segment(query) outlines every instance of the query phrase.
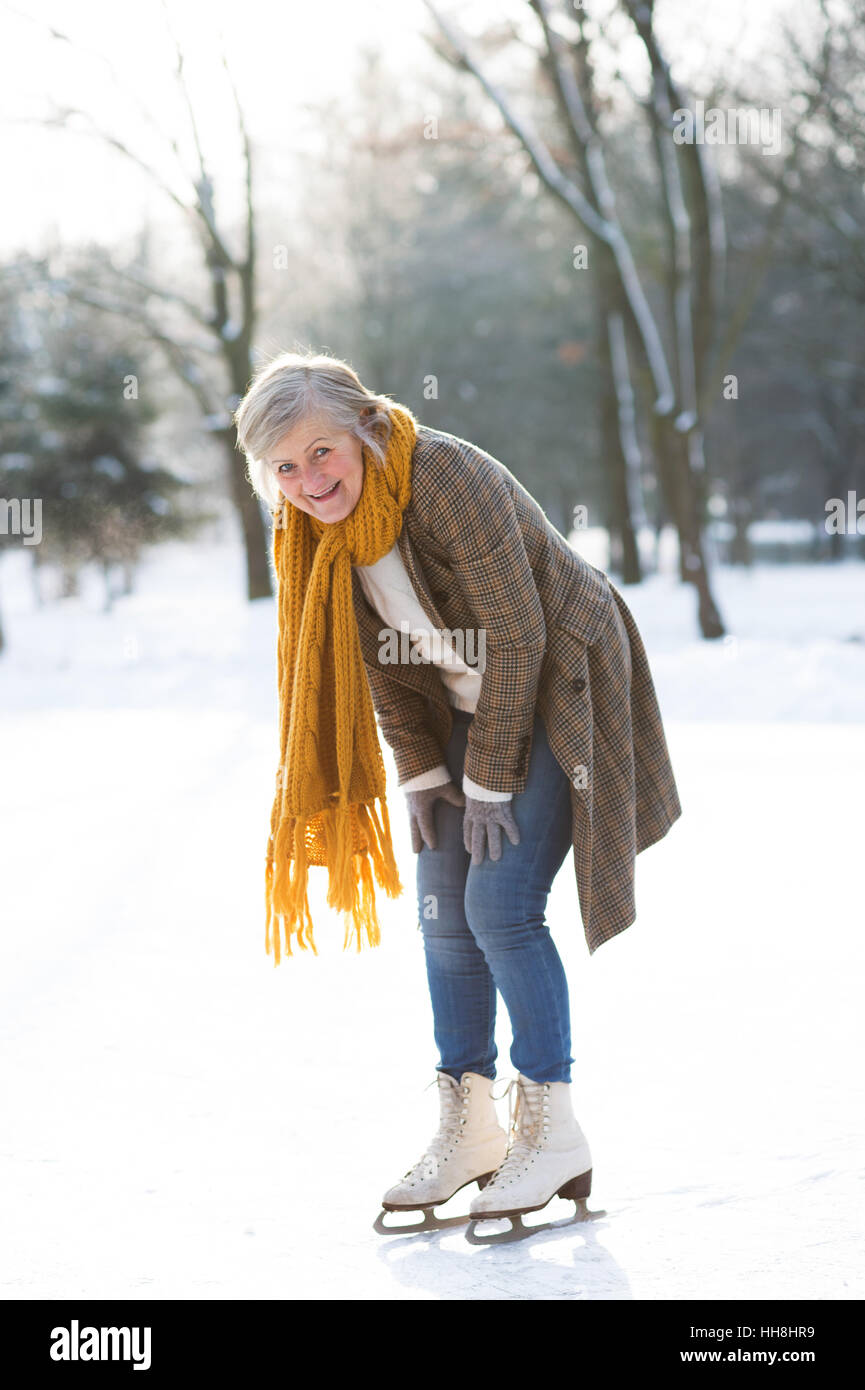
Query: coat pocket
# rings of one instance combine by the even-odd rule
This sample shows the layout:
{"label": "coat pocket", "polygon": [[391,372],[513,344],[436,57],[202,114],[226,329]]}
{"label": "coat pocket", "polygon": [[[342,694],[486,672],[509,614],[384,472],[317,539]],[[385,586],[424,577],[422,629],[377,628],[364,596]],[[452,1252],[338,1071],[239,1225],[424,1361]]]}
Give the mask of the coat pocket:
{"label": "coat pocket", "polygon": [[593,758],[593,721],[587,644],[569,628],[556,624],[550,630],[538,696],[538,709],[544,721],[550,746],[557,760],[579,794],[590,796]]}
{"label": "coat pocket", "polygon": [[588,649],[586,642],[569,626],[557,621],[553,627],[552,640],[549,644],[549,655],[553,666],[562,675],[568,679],[576,693],[583,694],[589,690]]}

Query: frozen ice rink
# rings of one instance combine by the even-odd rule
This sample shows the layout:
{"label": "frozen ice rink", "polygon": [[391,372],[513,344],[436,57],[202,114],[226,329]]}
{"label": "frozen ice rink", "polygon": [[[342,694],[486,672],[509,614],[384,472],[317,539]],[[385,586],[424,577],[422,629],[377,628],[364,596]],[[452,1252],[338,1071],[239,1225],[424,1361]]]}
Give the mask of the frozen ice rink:
{"label": "frozen ice rink", "polygon": [[[371,1230],[382,1192],[418,1158],[437,1121],[432,1026],[413,891],[414,855],[388,749],[389,802],[405,892],[395,903],[379,895],[384,940],[380,949],[342,953],[342,923],[323,906],[323,875],[315,870],[318,958],[300,952],[275,968],[264,950],[263,861],[277,755],[273,605],[243,603],[237,552],[167,547],[142,572],[139,592],[103,616],[96,593],[35,610],[16,556],[0,572],[9,647],[0,664],[3,759],[0,1129],[0,1284],[4,1298],[576,1299],[856,1299],[863,1297],[863,789],[865,785],[865,564],[718,572],[717,591],[734,639],[710,645],[696,639],[691,596],[666,577],[626,592],[649,649],[684,809],[680,822],[637,861],[638,922],[588,957],[570,856],[555,883],[547,914],[571,981],[575,1111],[593,1147],[593,1205],[607,1217],[504,1248],[472,1248],[460,1232],[384,1239]],[[510,1077],[508,1016],[499,1007],[499,1077]]]}

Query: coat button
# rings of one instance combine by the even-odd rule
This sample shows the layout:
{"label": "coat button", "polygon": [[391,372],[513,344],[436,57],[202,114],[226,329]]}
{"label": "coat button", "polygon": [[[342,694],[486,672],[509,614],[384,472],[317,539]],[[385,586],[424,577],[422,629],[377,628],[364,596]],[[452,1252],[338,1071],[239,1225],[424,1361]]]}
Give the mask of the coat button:
{"label": "coat button", "polygon": [[586,680],[582,677],[576,677],[573,682],[573,688],[578,693],[582,693],[586,687]]}

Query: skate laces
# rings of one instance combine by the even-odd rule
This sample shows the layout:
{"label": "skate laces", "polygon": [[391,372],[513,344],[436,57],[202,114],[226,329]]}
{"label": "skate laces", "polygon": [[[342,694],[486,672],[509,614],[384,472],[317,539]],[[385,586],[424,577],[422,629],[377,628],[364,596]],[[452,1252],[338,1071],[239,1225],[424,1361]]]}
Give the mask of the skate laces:
{"label": "skate laces", "polygon": [[[434,1175],[439,1160],[452,1150],[454,1140],[460,1131],[466,1095],[463,1087],[459,1082],[455,1082],[455,1086],[444,1089],[440,1087],[441,1109],[439,1127],[420,1159],[404,1176],[404,1180],[413,1177]],[[438,1084],[438,1076],[431,1081],[430,1086]]]}
{"label": "skate laces", "polygon": [[532,1097],[525,1085],[521,1085],[518,1077],[512,1077],[500,1096],[493,1096],[498,1101],[507,1095],[509,1099],[508,1133],[509,1145],[507,1156],[486,1186],[486,1190],[510,1180],[523,1166],[528,1158],[541,1147],[543,1133],[542,1121],[543,1111],[541,1098],[544,1094],[542,1083],[536,1083],[539,1088],[534,1094],[538,1098],[536,1104],[532,1106]]}

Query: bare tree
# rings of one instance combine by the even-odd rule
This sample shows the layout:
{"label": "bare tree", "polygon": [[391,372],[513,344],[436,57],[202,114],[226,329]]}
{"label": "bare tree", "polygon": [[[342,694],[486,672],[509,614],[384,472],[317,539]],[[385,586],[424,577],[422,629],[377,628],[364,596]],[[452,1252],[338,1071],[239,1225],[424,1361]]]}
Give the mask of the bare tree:
{"label": "bare tree", "polygon": [[[441,12],[434,0],[425,1],[454,51],[457,63],[477,78],[523,146],[545,186],[569,209],[576,221],[605,247],[605,263],[615,280],[620,306],[611,304],[611,311],[626,314],[653,385],[652,436],[661,481],[679,537],[683,577],[694,584],[698,597],[698,620],[704,638],[722,637],[725,629],[710,588],[702,541],[699,491],[695,475],[702,461],[702,442],[697,411],[693,338],[690,322],[690,302],[684,295],[684,281],[691,268],[684,258],[686,230],[678,207],[677,313],[679,365],[675,378],[669,364],[662,329],[647,297],[629,240],[618,215],[602,136],[587,111],[585,96],[585,37],[580,16],[569,34],[553,23],[549,0],[528,0],[541,25],[546,51],[545,64],[552,78],[571,148],[579,151],[581,167],[585,170],[585,190],[572,179],[528,120],[519,115],[505,92],[493,82],[474,55],[469,40]],[[624,376],[619,376],[619,393],[627,420],[628,390]],[[676,197],[676,184],[672,179],[666,198]]]}
{"label": "bare tree", "polygon": [[[252,350],[256,324],[256,227],[253,196],[253,156],[243,108],[224,53],[222,62],[231,93],[242,147],[244,176],[244,214],[239,250],[233,249],[228,231],[217,216],[215,187],[204,151],[199,122],[184,71],[184,56],[179,41],[172,36],[176,58],[174,75],[186,112],[196,154],[196,169],[187,171],[177,138],[158,128],[149,109],[136,102],[141,120],[165,142],[188,184],[186,197],[177,192],[163,174],[114,133],[98,126],[87,112],[71,107],[59,108],[39,122],[68,131],[73,115],[83,122],[85,132],[107,145],[138,168],[175,206],[196,245],[206,280],[209,302],[201,303],[137,266],[122,267],[108,258],[105,265],[105,289],[82,288],[71,280],[55,279],[54,286],[77,300],[138,323],[163,352],[172,371],[194,397],[202,413],[203,424],[221,450],[226,464],[232,501],[240,523],[245,548],[248,598],[268,597],[272,592],[262,508],[245,474],[247,463],[237,448],[231,413],[248,387],[253,365]],[[119,89],[126,92],[119,74],[103,54],[95,54]],[[50,25],[51,38],[78,49],[68,35]],[[183,323],[180,331],[163,317],[166,309]]]}
{"label": "bare tree", "polygon": [[[599,270],[592,280],[596,317],[602,385],[600,396],[600,430],[608,483],[613,542],[618,544],[623,583],[638,583],[642,577],[636,529],[644,520],[641,489],[642,452],[636,428],[635,395],[625,330],[626,305],[612,250],[605,240],[591,237]],[[585,121],[575,124],[571,116],[572,105],[562,63],[555,56],[555,43],[548,43],[546,52],[541,55],[541,64],[552,89],[573,158],[580,172],[586,195],[599,218],[604,218],[603,183],[592,179],[589,152],[598,135],[599,106],[590,51],[583,24],[580,19],[570,55],[575,66],[577,88],[583,95]]]}

